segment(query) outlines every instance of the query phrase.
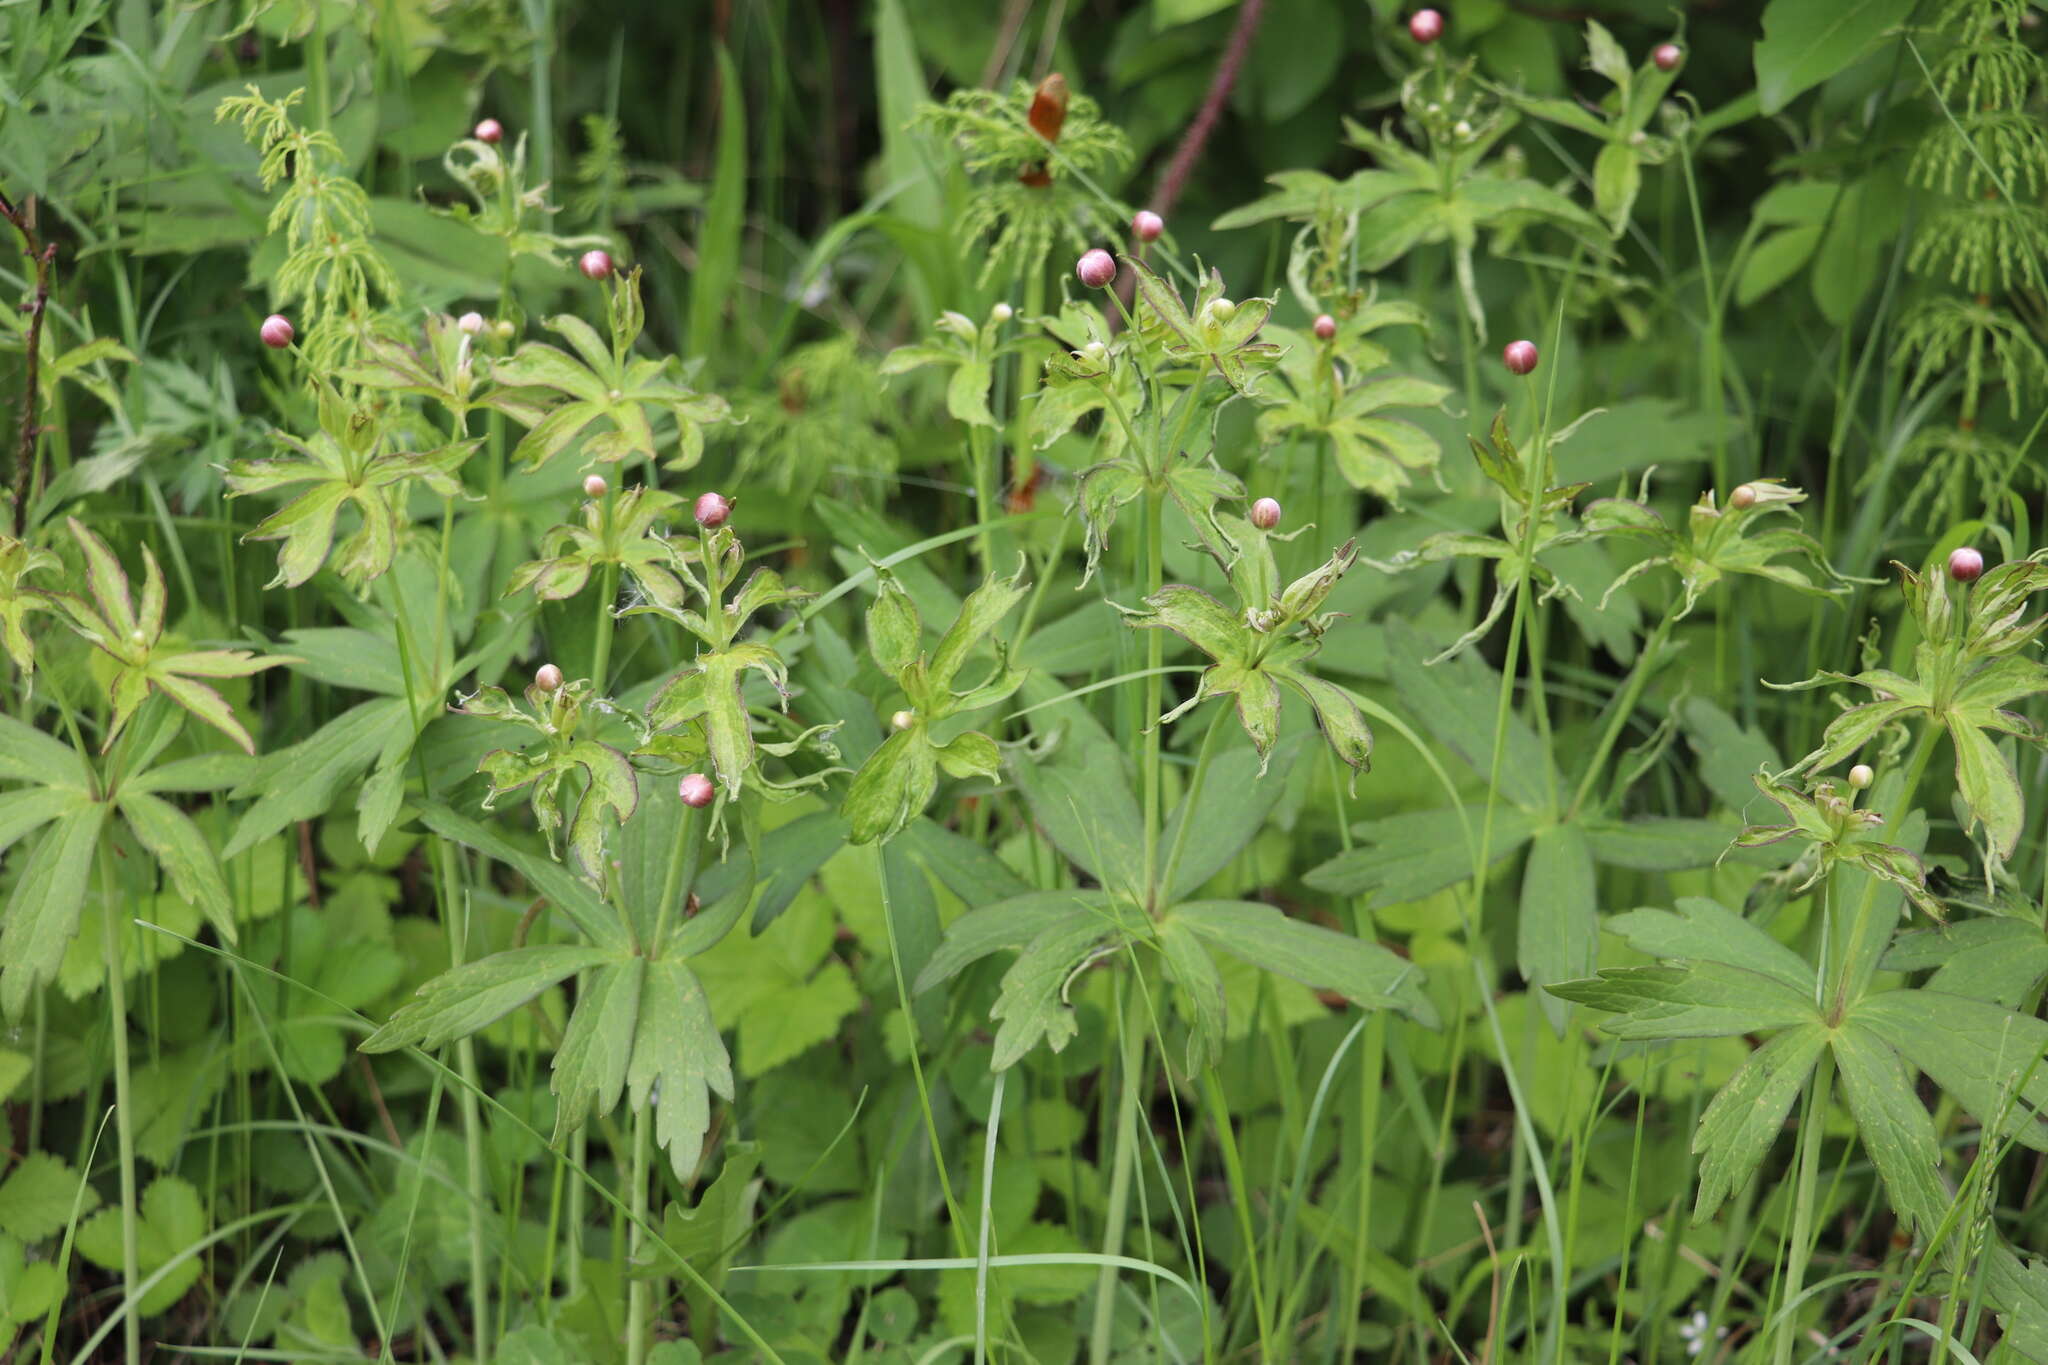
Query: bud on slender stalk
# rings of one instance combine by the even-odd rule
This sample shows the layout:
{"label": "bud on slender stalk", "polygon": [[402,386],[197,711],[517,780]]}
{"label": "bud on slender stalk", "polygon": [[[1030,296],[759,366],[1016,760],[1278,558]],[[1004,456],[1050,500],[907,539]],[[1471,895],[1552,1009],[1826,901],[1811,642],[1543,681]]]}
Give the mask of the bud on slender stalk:
{"label": "bud on slender stalk", "polygon": [[1980,551],[1972,547],[1964,546],[1952,551],[1948,561],[1948,571],[1952,579],[1959,583],[1970,583],[1978,579],[1984,571],[1984,559]]}
{"label": "bud on slender stalk", "polygon": [[1164,222],[1160,215],[1150,210],[1140,210],[1134,216],[1131,226],[1133,234],[1138,240],[1148,243],[1155,242],[1164,232]]}
{"label": "bud on slender stalk", "polygon": [[1505,366],[1514,375],[1525,376],[1536,370],[1539,360],[1538,347],[1526,338],[1509,342],[1503,349],[1502,355]]}
{"label": "bud on slender stalk", "polygon": [[678,787],[678,798],[688,807],[699,809],[710,805],[715,795],[715,786],[709,777],[701,773],[692,773],[681,778]]}
{"label": "bud on slender stalk", "polygon": [[583,254],[579,261],[579,269],[586,277],[596,281],[601,281],[610,277],[614,268],[612,259],[607,251],[594,249]]}
{"label": "bud on slender stalk", "polygon": [[1848,782],[1850,787],[1856,790],[1864,790],[1871,786],[1874,779],[1873,769],[1868,764],[1856,764],[1848,772]]}
{"label": "bud on slender stalk", "polygon": [[534,679],[535,686],[544,692],[552,693],[561,688],[564,682],[564,675],[558,666],[552,663],[546,663],[537,668]]}
{"label": "bud on slender stalk", "polygon": [[1745,483],[1737,487],[1728,498],[1730,507],[1737,510],[1745,510],[1753,506],[1757,500],[1757,492],[1753,485]]}
{"label": "bud on slender stalk", "polygon": [[1269,531],[1278,525],[1282,516],[1282,508],[1278,501],[1270,497],[1264,497],[1255,501],[1250,509],[1249,518],[1252,524],[1261,531]]}
{"label": "bud on slender stalk", "polygon": [[1337,331],[1337,324],[1335,318],[1326,313],[1317,316],[1313,321],[1312,328],[1314,334],[1319,340],[1328,341],[1333,339]]}
{"label": "bud on slender stalk", "polygon": [[1100,248],[1094,248],[1083,254],[1077,263],[1076,274],[1082,284],[1089,288],[1100,289],[1108,286],[1114,279],[1117,273],[1117,265],[1110,253]]}
{"label": "bud on slender stalk", "polygon": [[915,723],[915,713],[907,708],[894,712],[891,718],[891,726],[898,731],[909,730]]}
{"label": "bud on slender stalk", "polygon": [[1680,64],[1683,58],[1683,51],[1677,44],[1668,42],[1655,47],[1652,60],[1659,70],[1667,72],[1675,70]]}
{"label": "bud on slender stalk", "polygon": [[991,309],[991,317],[998,324],[1004,324],[1010,321],[1015,316],[1013,307],[1006,302],[999,302]]}
{"label": "bud on slender stalk", "polygon": [[608,484],[603,476],[594,473],[587,476],[583,482],[583,488],[586,495],[594,500],[602,498],[608,493]]}
{"label": "bud on slender stalk", "polygon": [[1434,8],[1426,8],[1416,12],[1410,19],[1408,25],[1411,36],[1416,42],[1426,45],[1436,42],[1442,35],[1444,24],[1443,16]]}
{"label": "bud on slender stalk", "polygon": [[463,313],[457,321],[457,327],[464,334],[471,337],[475,337],[481,334],[486,326],[486,322],[480,313],[473,311]]}
{"label": "bud on slender stalk", "polygon": [[295,336],[295,329],[289,319],[280,314],[272,314],[261,323],[259,329],[259,337],[265,345],[273,349],[283,349],[291,345]]}
{"label": "bud on slender stalk", "polygon": [[717,492],[708,492],[699,496],[694,505],[694,517],[698,525],[706,530],[714,530],[724,525],[729,517],[732,508],[729,500]]}
{"label": "bud on slender stalk", "polygon": [[475,140],[494,145],[500,142],[503,136],[503,128],[499,121],[493,118],[487,118],[476,124],[473,134]]}

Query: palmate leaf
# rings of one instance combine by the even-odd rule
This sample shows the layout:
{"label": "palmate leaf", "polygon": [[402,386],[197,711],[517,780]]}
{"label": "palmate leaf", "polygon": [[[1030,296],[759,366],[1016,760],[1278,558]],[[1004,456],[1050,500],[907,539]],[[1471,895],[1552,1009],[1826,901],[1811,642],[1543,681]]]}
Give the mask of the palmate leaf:
{"label": "palmate leaf", "polygon": [[622,959],[607,949],[581,946],[532,946],[502,952],[461,965],[430,980],[359,1046],[363,1052],[380,1053],[413,1047],[431,1050],[473,1034],[575,973]]}
{"label": "palmate leaf", "polygon": [[1071,910],[1047,924],[1030,940],[1002,978],[1000,992],[990,1014],[998,1024],[990,1070],[1007,1070],[1043,1041],[1057,1054],[1075,1035],[1079,1027],[1067,999],[1068,984],[1099,951],[1114,951],[1117,940],[1113,922],[1090,908]]}
{"label": "palmate leaf", "polygon": [[17,1020],[36,988],[54,977],[75,934],[99,838],[110,808],[103,802],[81,800],[43,834],[24,865],[7,903],[4,925],[0,925],[0,1015]]}
{"label": "palmate leaf", "polygon": [[687,1182],[694,1174],[710,1124],[709,1096],[714,1093],[730,1102],[735,1092],[730,1058],[715,1023],[702,985],[684,962],[671,959],[648,963],[632,1042],[626,1087],[631,1108],[653,1105],[656,1141],[668,1152],[676,1179]]}
{"label": "palmate leaf", "polygon": [[1728,1196],[1749,1180],[1782,1130],[1790,1108],[1829,1040],[1830,1031],[1816,1020],[1784,1031],[1757,1049],[1707,1106],[1694,1139],[1693,1151],[1701,1157],[1698,1192],[1693,1217],[1695,1225],[1708,1221]]}
{"label": "palmate leaf", "polygon": [[1704,960],[1687,967],[1667,966],[1603,969],[1595,977],[1548,986],[1550,993],[1613,1015],[1600,1028],[1616,1037],[1634,1040],[1736,1036],[1766,1029],[1792,1027],[1820,1017],[1810,991],[1804,994],[1764,973]]}
{"label": "palmate leaf", "polygon": [[1423,990],[1422,970],[1383,947],[1319,925],[1291,918],[1275,906],[1242,901],[1193,901],[1176,906],[1168,916],[1211,946],[1257,967],[1319,990],[1333,991],[1363,1009],[1396,1008],[1427,1027],[1436,1027],[1437,1014]]}
{"label": "palmate leaf", "polygon": [[1850,1018],[1889,1045],[1930,1078],[1988,1128],[1993,1127],[2035,1150],[2048,1151],[2048,1063],[2048,1022],[1969,997],[1924,989],[1880,992],[1858,1002]]}

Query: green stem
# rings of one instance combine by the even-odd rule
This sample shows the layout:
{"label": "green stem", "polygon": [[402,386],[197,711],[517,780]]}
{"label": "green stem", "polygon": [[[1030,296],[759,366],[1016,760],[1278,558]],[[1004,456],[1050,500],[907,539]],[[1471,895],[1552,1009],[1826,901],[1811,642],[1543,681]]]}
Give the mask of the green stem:
{"label": "green stem", "polygon": [[1673,618],[1667,614],[1644,643],[1617,699],[1588,765],[1574,794],[1566,819],[1574,819],[1584,805],[1590,793],[1654,669],[1657,656],[1661,653],[1673,626]]}
{"label": "green stem", "polygon": [[[1121,1256],[1136,1149],[1136,1133],[1141,1083],[1143,1018],[1141,993],[1132,982],[1119,1013],[1119,1063],[1121,1074],[1110,1182],[1101,1253],[1111,1258]],[[1117,1286],[1117,1269],[1105,1264],[1099,1272],[1089,1346],[1089,1365],[1108,1365]]]}
{"label": "green stem", "polygon": [[1225,1095],[1215,1067],[1211,1066],[1204,1073],[1202,1079],[1203,1094],[1216,1130],[1243,1248],[1243,1260],[1248,1272],[1250,1294],[1256,1315],[1260,1344],[1259,1359],[1274,1360],[1271,1322],[1260,1282],[1258,1244],[1251,1212],[1250,1197]]}
{"label": "green stem", "polygon": [[592,686],[600,696],[604,694],[615,628],[614,606],[617,598],[619,571],[616,563],[607,563],[604,567],[602,582],[603,589],[590,674]]}
{"label": "green stem", "polygon": [[[1156,887],[1157,858],[1160,833],[1161,769],[1161,730],[1160,726],[1164,632],[1156,629],[1147,631],[1141,766],[1144,806],[1143,865],[1147,887]],[[1145,493],[1146,598],[1158,595],[1163,581],[1162,495],[1154,488]],[[1155,912],[1162,907],[1152,904],[1147,910]]]}
{"label": "green stem", "polygon": [[1774,1340],[1773,1365],[1791,1365],[1797,1332],[1798,1311],[1793,1305],[1802,1293],[1811,1253],[1821,1148],[1830,1097],[1832,1074],[1832,1052],[1823,1048],[1812,1078],[1800,1124],[1797,1188],[1784,1283],[1778,1311],[1783,1315]]}
{"label": "green stem", "polygon": [[124,1357],[128,1365],[140,1365],[139,1258],[134,1138],[123,958],[115,910],[116,902],[114,880],[104,838],[96,850],[101,895],[102,945],[107,978],[109,1024],[113,1058],[120,1200],[123,1295],[127,1306],[123,1323]]}
{"label": "green stem", "polygon": [[648,1352],[651,1329],[649,1310],[650,1278],[639,1264],[648,1216],[649,1138],[649,1105],[636,1109],[633,1114],[628,1268],[630,1273],[627,1316],[627,1365],[644,1365]]}
{"label": "green stem", "polygon": [[995,475],[991,437],[988,430],[979,425],[969,425],[970,449],[979,533],[977,539],[984,574],[995,572],[993,540],[990,525],[995,519],[994,505]]}
{"label": "green stem", "polygon": [[1164,905],[1172,893],[1174,876],[1183,855],[1211,762],[1216,741],[1233,709],[1226,704],[1213,706],[1212,719],[1199,750],[1193,774],[1180,805],[1181,819],[1155,891],[1155,902]]}

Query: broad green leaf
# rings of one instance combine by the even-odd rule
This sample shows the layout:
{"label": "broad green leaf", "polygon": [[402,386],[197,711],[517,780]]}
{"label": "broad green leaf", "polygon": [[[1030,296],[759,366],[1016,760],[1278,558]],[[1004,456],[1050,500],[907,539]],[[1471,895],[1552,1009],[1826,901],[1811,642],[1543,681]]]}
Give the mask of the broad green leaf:
{"label": "broad green leaf", "polygon": [[[203,1267],[202,1256],[191,1253],[206,1235],[208,1224],[199,1192],[189,1182],[177,1176],[160,1175],[144,1191],[138,1207],[137,1245],[139,1268],[146,1279],[168,1266],[169,1270],[141,1299],[136,1309],[142,1316],[153,1316],[173,1306],[196,1282]],[[106,1269],[118,1271],[123,1263],[121,1210],[105,1209],[79,1227],[75,1244],[81,1255]]]}
{"label": "broad green leaf", "polygon": [[1070,910],[1043,927],[1024,948],[1004,976],[991,1015],[998,1025],[990,1066],[993,1071],[1006,1070],[1043,1042],[1059,1053],[1079,1029],[1065,994],[1070,979],[1112,936],[1111,922],[1093,909]]}
{"label": "broad green leaf", "polygon": [[[1472,878],[1473,860],[1456,815],[1449,810],[1408,812],[1362,823],[1355,830],[1365,842],[1310,870],[1303,879],[1309,886],[1335,896],[1373,895],[1375,905],[1405,904]],[[1503,806],[1494,810],[1490,866],[1497,866],[1530,839],[1539,825],[1537,817],[1517,807]],[[1484,827],[1484,808],[1471,805],[1464,812],[1476,844]]]}
{"label": "broad green leaf", "polygon": [[1711,821],[1685,818],[1648,817],[1634,820],[1589,820],[1582,823],[1592,856],[1605,865],[1644,871],[1672,871],[1712,866],[1731,846],[1736,830]]}
{"label": "broad green leaf", "polygon": [[687,1183],[696,1170],[710,1122],[709,1093],[731,1100],[735,1084],[729,1057],[699,981],[682,961],[666,960],[649,963],[631,1046],[632,1058],[627,1080],[630,1107],[654,1104],[656,1142],[668,1153],[677,1180]]}
{"label": "broad green leaf", "polygon": [[593,1112],[600,1118],[612,1110],[624,1089],[642,1004],[642,989],[649,961],[635,955],[623,960],[609,960],[586,977],[553,1062],[551,1086],[559,1098],[555,1132],[556,1142],[582,1124]]}
{"label": "broad green leaf", "polygon": [[92,789],[92,775],[84,759],[74,749],[45,733],[11,717],[0,716],[0,778],[68,789],[83,793]]}
{"label": "broad green leaf", "polygon": [[[1517,957],[1517,968],[1533,988],[1585,977],[1595,965],[1598,924],[1594,863],[1584,832],[1576,824],[1563,824],[1539,831],[1532,841],[1521,888]],[[1570,1012],[1567,1003],[1549,992],[1533,992],[1554,1032],[1561,1038]]]}
{"label": "broad green leaf", "polygon": [[1675,961],[1711,961],[1764,974],[1809,997],[1815,984],[1814,970],[1802,957],[1752,922],[1708,898],[1681,897],[1672,910],[1643,908],[1616,915],[1607,922],[1608,930],[1623,937],[1633,949],[1658,958]]}
{"label": "broad green leaf", "polygon": [[937,754],[921,723],[907,730],[893,731],[865,761],[850,784],[841,812],[853,843],[862,844],[893,837],[924,812],[936,792],[938,773]]}
{"label": "broad green leaf", "polygon": [[1828,79],[1858,59],[1869,46],[1906,19],[1913,9],[1913,0],[1833,0],[1818,5],[1809,0],[1770,0],[1762,17],[1762,36],[1754,48],[1759,107],[1765,116],[1775,115],[1800,93]]}
{"label": "broad green leaf", "polygon": [[85,794],[76,790],[57,787],[33,786],[0,794],[0,852],[67,812],[91,804]]}
{"label": "broad green leaf", "polygon": [[723,1161],[717,1176],[688,1210],[670,1201],[662,1221],[662,1237],[668,1248],[694,1265],[716,1288],[722,1286],[724,1269],[744,1241],[759,1191],[753,1180],[760,1163],[760,1144],[754,1141],[728,1141],[722,1144]]}
{"label": "broad green leaf", "polygon": [[1319,990],[1335,991],[1363,1009],[1395,1008],[1429,1027],[1436,1027],[1436,1012],[1424,993],[1421,969],[1377,944],[1289,916],[1275,906],[1237,901],[1196,901],[1177,906],[1168,918],[1186,927],[1214,947],[1262,969]]}
{"label": "broad green leaf", "polygon": [[928,820],[914,821],[891,851],[907,850],[917,856],[950,892],[971,909],[1030,892],[1030,886],[982,844]]}
{"label": "broad green leaf", "polygon": [[[1453,751],[1483,778],[1490,776],[1500,684],[1499,675],[1469,650],[1434,666],[1422,662],[1432,652],[1422,637],[1403,621],[1390,621],[1386,628],[1390,674],[1405,705],[1430,735]],[[1532,810],[1546,809],[1554,800],[1554,793],[1545,790],[1546,759],[1540,739],[1514,714],[1509,716],[1499,773],[1499,793],[1518,806]]]}
{"label": "broad green leaf", "polygon": [[1166,889],[1166,904],[1174,904],[1191,894],[1223,868],[1256,836],[1285,790],[1287,777],[1307,738],[1300,735],[1279,745],[1267,763],[1264,777],[1259,776],[1260,760],[1255,751],[1239,747],[1212,760],[1204,789],[1210,793],[1231,793],[1230,800],[1209,799],[1198,801],[1193,824],[1184,837],[1179,831],[1189,815],[1185,797],[1166,822],[1159,844],[1168,851],[1180,845],[1182,851],[1172,885]]}
{"label": "broad green leaf", "polygon": [[1693,1142],[1693,1151],[1700,1155],[1699,1187],[1693,1215],[1694,1224],[1706,1223],[1729,1195],[1748,1181],[1781,1132],[1792,1104],[1829,1039],[1829,1031],[1818,1022],[1810,1022],[1776,1035],[1756,1051],[1706,1108]]}
{"label": "broad green leaf", "polygon": [[1999,859],[2009,858],[2015,850],[2025,820],[2024,799],[2017,774],[1991,735],[1969,723],[1965,717],[1955,716],[1947,728],[1956,752],[1955,777],[1971,817],[1971,829],[1981,822]]}
{"label": "broad green leaf", "polygon": [[129,826],[175,887],[178,895],[201,911],[226,943],[233,944],[237,939],[232,906],[225,878],[207,838],[188,816],[158,797],[130,788],[122,790],[117,802]]}
{"label": "broad green leaf", "polygon": [[412,1046],[430,1050],[471,1035],[575,973],[620,960],[617,953],[598,948],[549,944],[506,950],[456,967],[430,979],[380,1027],[359,1045],[363,1052],[380,1053]]}
{"label": "broad green leaf", "polygon": [[1188,925],[1171,917],[1158,928],[1157,942],[1168,977],[1179,987],[1187,1006],[1186,1068],[1189,1076],[1197,1076],[1219,1055],[1226,1028],[1224,983],[1205,945]]}
{"label": "broad green leaf", "polygon": [[1024,947],[1044,930],[1084,909],[1099,918],[1107,928],[1116,922],[1107,892],[1065,890],[1031,892],[959,915],[947,928],[943,941],[914,981],[913,991],[920,994],[946,982],[973,963],[997,951]]}
{"label": "broad green leaf", "polygon": [[312,819],[326,812],[343,786],[376,762],[395,729],[409,724],[406,703],[398,698],[366,701],[342,713],[300,742],[264,756],[255,774],[234,795],[258,798],[243,813],[221,856],[231,858],[298,821]]}
{"label": "broad green leaf", "polygon": [[25,862],[7,904],[4,927],[0,927],[0,1013],[11,1019],[19,1018],[35,989],[55,975],[76,930],[94,860],[96,846],[110,806],[95,801],[62,815],[43,833]]}
{"label": "broad green leaf", "polygon": [[1863,1144],[1878,1169],[1893,1209],[1912,1230],[1926,1237],[1947,1213],[1953,1198],[1940,1173],[1940,1151],[1932,1121],[1897,1053],[1873,1032],[1852,1020],[1835,1030],[1832,1041],[1834,1059],[1848,1106],[1855,1118]]}
{"label": "broad green leaf", "polygon": [[1601,970],[1594,978],[1557,984],[1548,989],[1562,997],[1615,1015],[1600,1024],[1603,1031],[1626,1040],[1739,1035],[1811,1022],[1820,1016],[1810,993],[1801,994],[1773,976],[1704,960],[1687,968],[1660,966]]}
{"label": "broad green leaf", "polygon": [[1021,754],[1012,757],[1008,771],[1026,797],[1032,817],[1063,855],[1110,889],[1141,897],[1148,873],[1143,865],[1142,816],[1125,783],[1122,758],[1098,753],[1092,756],[1070,755],[1063,761],[1039,763]]}
{"label": "broad green leaf", "polygon": [[421,809],[420,820],[431,830],[515,869],[547,900],[551,908],[568,917],[593,944],[618,954],[631,950],[631,937],[624,923],[590,887],[554,861],[534,855],[507,842],[492,829],[439,803],[430,802]]}
{"label": "broad green leaf", "polygon": [[2048,1151],[2048,1132],[2044,1132],[2040,1116],[2048,1110],[2048,1022],[1972,998],[1922,989],[1881,992],[1857,1002],[1849,1019],[1874,1033],[1930,1078],[1988,1128],[1995,1125],[2027,1146]]}
{"label": "broad green leaf", "polygon": [[29,1244],[43,1242],[64,1229],[70,1220],[75,1202],[81,1213],[90,1213],[99,1203],[98,1192],[60,1157],[42,1150],[27,1153],[0,1184],[0,1230]]}

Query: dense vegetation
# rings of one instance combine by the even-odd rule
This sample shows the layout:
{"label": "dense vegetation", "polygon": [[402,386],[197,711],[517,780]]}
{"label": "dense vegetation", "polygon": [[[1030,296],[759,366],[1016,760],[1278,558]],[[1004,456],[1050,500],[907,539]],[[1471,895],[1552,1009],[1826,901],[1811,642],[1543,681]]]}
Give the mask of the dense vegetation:
{"label": "dense vegetation", "polygon": [[2048,395],[2048,96],[2038,0],[1606,0],[1577,13],[1517,0],[1012,0],[574,6],[543,0],[34,0],[0,6],[0,392],[5,394],[0,663],[0,1361],[949,1362],[2048,1361],[2048,859],[2039,515]]}

